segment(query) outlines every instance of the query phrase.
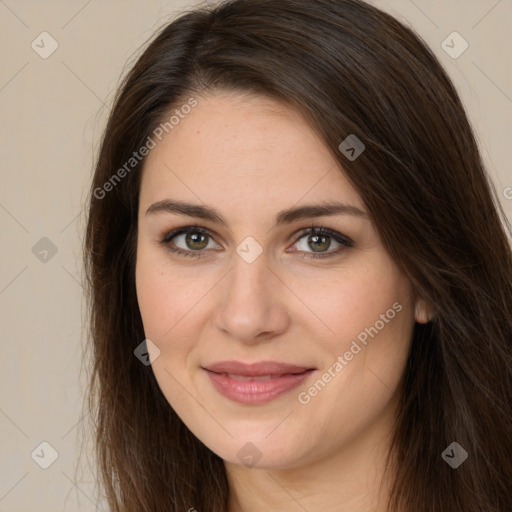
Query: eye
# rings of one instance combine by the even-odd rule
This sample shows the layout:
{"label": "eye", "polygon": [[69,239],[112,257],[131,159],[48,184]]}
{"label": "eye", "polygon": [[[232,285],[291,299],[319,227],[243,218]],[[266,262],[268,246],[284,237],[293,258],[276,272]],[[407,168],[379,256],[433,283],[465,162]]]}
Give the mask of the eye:
{"label": "eye", "polygon": [[214,241],[207,229],[194,226],[189,226],[191,227],[182,228],[175,230],[167,234],[161,242],[169,251],[181,255],[191,257],[199,257],[206,256],[205,249],[212,249],[212,247],[208,247],[210,241]]}
{"label": "eye", "polygon": [[[295,243],[299,251],[304,253],[304,258],[314,258],[312,259],[331,257],[344,251],[346,248],[353,247],[353,241],[344,235],[330,229],[322,227],[312,227],[300,233],[302,234]],[[328,251],[331,247],[333,243],[337,246],[334,250]],[[308,252],[310,248],[312,252]]]}

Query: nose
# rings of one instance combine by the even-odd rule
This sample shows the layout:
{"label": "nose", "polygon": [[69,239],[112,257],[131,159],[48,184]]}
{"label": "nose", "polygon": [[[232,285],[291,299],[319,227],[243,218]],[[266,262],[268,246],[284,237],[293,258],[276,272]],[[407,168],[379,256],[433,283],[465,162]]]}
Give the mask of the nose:
{"label": "nose", "polygon": [[264,252],[250,264],[237,254],[235,255],[232,269],[224,279],[218,291],[219,295],[219,303],[214,315],[214,324],[223,334],[246,344],[252,344],[271,339],[285,332],[288,327],[290,319],[285,299],[285,287],[274,271],[268,266],[268,262]]}

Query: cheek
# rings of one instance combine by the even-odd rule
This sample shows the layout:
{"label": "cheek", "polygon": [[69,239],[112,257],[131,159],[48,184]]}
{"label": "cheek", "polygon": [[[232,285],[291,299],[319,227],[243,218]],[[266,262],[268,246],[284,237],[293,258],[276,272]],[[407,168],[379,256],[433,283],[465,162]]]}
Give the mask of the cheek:
{"label": "cheek", "polygon": [[138,253],[136,271],[136,281],[137,297],[144,328],[145,336],[156,344],[160,352],[158,357],[154,360],[151,366],[159,387],[170,405],[188,425],[193,426],[202,413],[197,401],[191,399],[190,383],[187,374],[187,363],[190,352],[193,351],[198,336],[193,327],[200,325],[201,304],[200,300],[211,286],[202,285],[202,281],[190,270],[177,273],[175,269],[171,272],[163,258],[141,247]]}
{"label": "cheek", "polygon": [[162,341],[165,336],[175,325],[183,314],[190,299],[186,297],[188,288],[181,286],[181,281],[165,270],[165,265],[143,248],[140,248],[137,255],[136,278],[137,299],[144,326],[146,336],[155,341]]}
{"label": "cheek", "polygon": [[[308,303],[312,310],[317,311],[322,320],[331,330],[324,328],[322,332],[329,332],[327,336],[317,337],[317,350],[325,355],[318,381],[314,382],[301,396],[301,404],[314,408],[316,418],[336,418],[326,430],[333,438],[350,434],[351,429],[363,428],[371,423],[389,401],[397,387],[406,363],[414,322],[410,282],[385,255],[379,254],[365,265],[353,266],[350,270],[323,282],[323,286],[309,286]],[[340,431],[340,427],[347,415],[347,411],[357,411],[357,418]]]}
{"label": "cheek", "polygon": [[216,282],[210,272],[198,272],[197,268],[183,268],[177,271],[175,265],[171,268],[165,257],[141,246],[138,253],[136,271],[136,281],[137,297],[146,337],[155,342],[163,353],[171,348],[174,352],[188,348],[197,337],[194,329],[199,329],[209,318],[205,308],[207,296]]}
{"label": "cheek", "polygon": [[[406,323],[408,331],[411,323],[408,319],[411,311],[411,292],[408,280],[385,254],[377,253],[360,264],[352,265],[349,269],[330,272],[328,277],[312,278],[303,283],[297,282],[297,294],[304,302],[312,313],[304,317],[310,325],[317,324],[320,329],[317,333],[326,333],[321,338],[337,353],[368,328],[377,325],[378,330],[389,332],[393,329],[400,330],[400,324]],[[384,321],[380,318],[384,314]]]}

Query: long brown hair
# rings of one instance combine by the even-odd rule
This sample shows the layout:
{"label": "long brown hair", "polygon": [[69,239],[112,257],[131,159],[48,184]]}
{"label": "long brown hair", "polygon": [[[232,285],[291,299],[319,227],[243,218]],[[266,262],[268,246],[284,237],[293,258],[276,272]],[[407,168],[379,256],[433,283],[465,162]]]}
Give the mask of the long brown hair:
{"label": "long brown hair", "polygon": [[[170,112],[193,95],[220,90],[249,92],[275,98],[300,112],[324,141],[364,201],[389,253],[410,279],[417,293],[432,306],[433,318],[427,325],[415,325],[408,363],[400,390],[400,403],[390,455],[395,471],[389,511],[420,512],[506,512],[512,504],[512,257],[507,235],[511,230],[484,168],[468,118],[449,77],[420,38],[391,16],[359,0],[234,0],[187,12],[163,28],[142,54],[120,86],[102,141],[89,198],[84,253],[90,311],[91,382],[88,404],[93,415],[100,477],[112,512],[226,511],[229,490],[223,462],[188,430],[161,393],[150,366],[143,365],[132,352],[144,339],[134,280],[139,186],[144,158],[125,173],[118,173]],[[337,147],[351,133],[365,143],[365,152],[351,162]],[[468,459],[455,470],[440,455],[454,441],[468,452]]]}

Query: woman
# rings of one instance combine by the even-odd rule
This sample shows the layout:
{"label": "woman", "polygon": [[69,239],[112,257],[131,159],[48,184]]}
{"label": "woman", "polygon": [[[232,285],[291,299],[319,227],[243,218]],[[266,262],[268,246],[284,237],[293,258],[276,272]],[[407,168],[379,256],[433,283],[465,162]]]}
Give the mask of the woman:
{"label": "woman", "polygon": [[511,510],[512,451],[512,257],[507,235],[510,229],[484,169],[467,116],[454,88],[439,63],[418,37],[392,17],[359,0],[233,0],[212,8],[188,12],[164,28],[143,53],[121,86],[104,135],[91,190],[85,252],[90,298],[92,358],[90,404],[97,421],[97,454],[108,503],[112,511],[223,511],[288,510],[428,512],[436,511],[493,512]]}

